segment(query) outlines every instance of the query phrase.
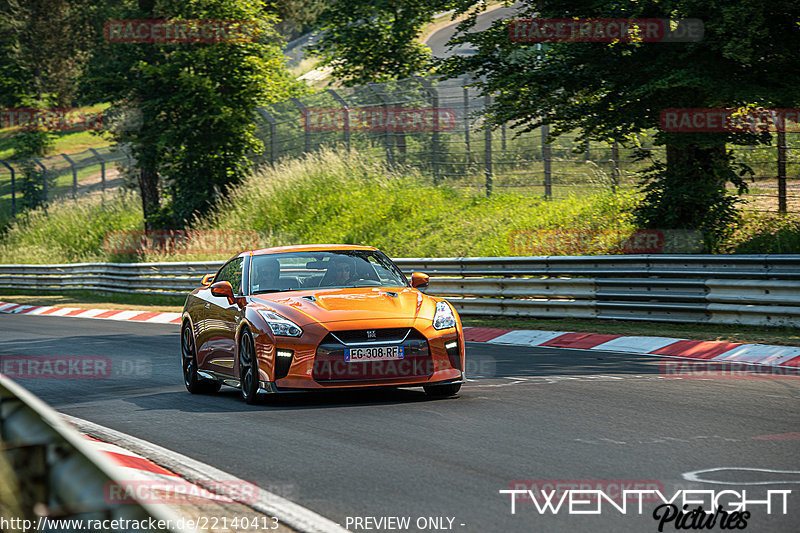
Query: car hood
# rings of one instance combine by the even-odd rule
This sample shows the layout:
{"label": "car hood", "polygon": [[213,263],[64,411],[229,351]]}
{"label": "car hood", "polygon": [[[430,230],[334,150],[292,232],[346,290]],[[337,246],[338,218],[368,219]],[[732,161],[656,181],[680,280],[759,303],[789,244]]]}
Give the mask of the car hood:
{"label": "car hood", "polygon": [[328,289],[265,294],[253,296],[254,303],[261,303],[273,308],[296,322],[323,322],[353,321],[369,319],[417,319],[425,297],[419,291],[409,288],[400,288],[368,287],[362,288]]}

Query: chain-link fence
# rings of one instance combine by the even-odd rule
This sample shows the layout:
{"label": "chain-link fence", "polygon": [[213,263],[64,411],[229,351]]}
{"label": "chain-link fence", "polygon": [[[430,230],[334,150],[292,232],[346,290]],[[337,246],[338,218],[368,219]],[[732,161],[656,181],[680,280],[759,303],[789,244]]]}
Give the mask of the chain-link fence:
{"label": "chain-link fence", "polygon": [[104,191],[108,188],[119,186],[122,180],[120,173],[121,169],[131,167],[132,159],[128,150],[122,145],[95,148],[72,154],[62,154],[25,160],[0,160],[0,217],[12,217],[25,208],[37,205],[43,205],[60,198],[74,198],[81,194]]}
{"label": "chain-link fence", "polygon": [[[253,157],[255,164],[274,163],[283,158],[300,156],[324,146],[338,146],[386,161],[390,166],[403,165],[414,167],[433,181],[485,194],[504,190],[552,198],[601,190],[632,189],[637,186],[636,172],[650,164],[634,160],[634,149],[614,144],[592,143],[583,147],[574,135],[564,135],[546,144],[547,127],[520,134],[508,125],[492,130],[483,128],[483,111],[490,100],[469,86],[470,78],[447,79],[417,77],[394,82],[328,90],[256,109],[257,134],[265,146],[261,154]],[[21,202],[37,198],[48,201],[92,191],[100,191],[119,179],[119,169],[132,163],[128,151],[119,147],[108,147],[69,155],[63,154],[21,162],[0,160],[0,216],[12,216],[24,207]],[[747,208],[772,213],[785,205],[787,212],[800,213],[800,133],[786,133],[784,147],[772,146],[732,147],[738,159],[750,165],[756,173],[747,198]],[[652,147],[650,134],[640,136],[640,147],[653,150],[653,156],[664,160],[664,147]]]}
{"label": "chain-link fence", "polygon": [[[417,168],[435,183],[444,182],[488,194],[504,189],[526,194],[551,197],[590,193],[599,189],[634,188],[637,184],[636,172],[650,165],[647,161],[634,161],[634,148],[602,143],[578,144],[577,135],[563,135],[550,144],[546,143],[547,127],[520,134],[508,125],[492,130],[483,128],[482,112],[490,100],[469,86],[470,78],[445,79],[416,77],[399,81],[348,88],[331,89],[258,109],[258,134],[264,144],[264,152],[257,158],[257,162],[275,162],[284,157],[296,157],[324,146],[339,145],[371,157],[384,158],[389,165],[407,165]],[[747,197],[749,209],[777,213],[779,206],[779,157],[784,157],[785,199],[789,212],[800,213],[800,133],[786,133],[786,148],[780,150],[777,145],[732,147],[738,159],[750,165],[756,173]],[[664,160],[664,147],[652,147],[652,135],[641,135],[640,148],[651,149],[654,157]]]}

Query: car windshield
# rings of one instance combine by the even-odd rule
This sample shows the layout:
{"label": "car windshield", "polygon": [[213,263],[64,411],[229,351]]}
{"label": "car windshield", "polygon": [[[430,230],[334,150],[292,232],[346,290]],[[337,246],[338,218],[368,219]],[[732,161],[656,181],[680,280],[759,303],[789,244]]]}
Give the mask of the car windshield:
{"label": "car windshield", "polygon": [[321,288],[384,287],[407,287],[408,283],[404,275],[384,253],[371,250],[343,250],[341,251],[324,251],[294,252],[254,256],[251,263],[250,274],[250,286],[252,294]]}

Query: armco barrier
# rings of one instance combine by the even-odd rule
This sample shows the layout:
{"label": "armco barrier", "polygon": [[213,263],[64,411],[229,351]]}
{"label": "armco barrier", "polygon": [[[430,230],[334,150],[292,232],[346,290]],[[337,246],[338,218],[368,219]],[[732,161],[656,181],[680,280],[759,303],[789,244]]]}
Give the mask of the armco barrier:
{"label": "armco barrier", "polygon": [[[394,260],[407,273],[420,270],[432,276],[427,293],[446,297],[463,315],[493,315],[539,317],[590,317],[627,320],[646,320],[800,326],[800,255],[614,255],[610,256],[565,256],[461,258],[403,258]],[[216,271],[223,262],[206,262],[109,264],[101,263],[53,265],[0,265],[0,289],[32,289],[45,291],[88,290],[135,293],[184,294],[198,286],[203,274]]]}
{"label": "armco barrier", "polygon": [[[72,519],[97,520],[109,525],[107,531],[111,531],[112,521],[122,520],[169,525],[175,526],[179,523],[175,516],[161,506],[135,503],[109,503],[105,497],[107,485],[114,480],[113,464],[97,450],[90,447],[83,437],[62,421],[58,414],[24,389],[0,374],[0,453],[11,465],[12,478],[4,476],[0,483],[19,483],[18,498],[21,516],[3,516],[7,520],[14,518],[31,520],[41,526],[46,518],[64,520]],[[65,530],[63,527],[45,523],[40,531]],[[142,531],[171,531],[167,529],[143,528]]]}

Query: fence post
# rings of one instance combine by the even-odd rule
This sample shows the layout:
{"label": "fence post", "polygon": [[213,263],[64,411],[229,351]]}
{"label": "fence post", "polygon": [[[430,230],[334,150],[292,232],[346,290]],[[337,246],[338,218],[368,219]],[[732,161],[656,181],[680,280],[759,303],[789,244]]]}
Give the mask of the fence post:
{"label": "fence post", "polygon": [[66,154],[60,154],[70,165],[72,173],[73,179],[72,190],[72,194],[73,200],[77,200],[77,170],[73,160]]}
{"label": "fence post", "polygon": [[619,147],[618,143],[615,139],[612,144],[611,150],[612,160],[612,193],[616,193],[619,181]]}
{"label": "fence post", "polygon": [[471,163],[471,154],[470,135],[469,112],[469,93],[467,87],[463,87],[463,99],[464,121],[464,135],[468,161]]}
{"label": "fence post", "polygon": [[778,181],[778,210],[779,214],[787,214],[786,163],[786,154],[787,148],[785,131],[779,123],[777,133],[777,153],[778,157],[777,161]]}
{"label": "fence post", "polygon": [[491,104],[491,96],[488,94],[484,94],[484,116],[486,117],[484,121],[485,135],[485,159],[486,195],[487,197],[491,196],[493,183],[492,150],[492,131],[488,119],[488,110]]}
{"label": "fence post", "polygon": [[434,85],[428,80],[419,76],[413,76],[431,97],[431,103],[434,110],[434,126],[432,134],[432,163],[433,181],[434,185],[438,185],[439,181],[440,130],[439,113],[439,98],[438,91]]}
{"label": "fence post", "polygon": [[[304,153],[309,153],[311,149],[310,131],[306,122],[303,122],[304,136]],[[300,112],[302,118],[306,115],[304,115],[306,108],[298,98],[294,97],[290,99],[298,109]]]}
{"label": "fence post", "polygon": [[348,153],[351,151],[351,140],[349,107],[344,99],[333,89],[327,89],[326,91],[341,105],[344,115],[343,133],[346,146]]}
{"label": "fence post", "polygon": [[541,126],[541,140],[542,154],[544,169],[544,195],[546,199],[552,199],[552,182],[551,159],[551,147],[549,143],[547,143],[547,139],[550,129],[549,123]]}
{"label": "fence post", "polygon": [[42,201],[43,209],[46,214],[47,196],[47,170],[45,166],[41,162],[38,158],[31,158],[42,170]]}
{"label": "fence post", "polygon": [[258,107],[257,112],[269,123],[270,127],[270,163],[274,166],[277,158],[276,141],[277,126],[274,118],[262,107]]}
{"label": "fence post", "polygon": [[106,188],[106,171],[105,162],[97,150],[93,148],[89,148],[89,151],[100,161],[101,171],[101,192],[104,193]]}
{"label": "fence post", "polygon": [[0,160],[0,164],[1,163],[10,171],[11,181],[11,203],[12,217],[16,217],[16,207],[15,184],[15,171],[13,167],[8,164],[5,160]]}
{"label": "fence post", "polygon": [[[385,123],[384,126],[384,134],[383,134],[387,159],[387,164],[390,166],[394,166],[394,154],[391,134]],[[370,83],[369,88],[378,96],[382,103],[385,113],[384,119],[388,118],[389,114],[389,102],[384,92],[379,84],[375,83]]]}

